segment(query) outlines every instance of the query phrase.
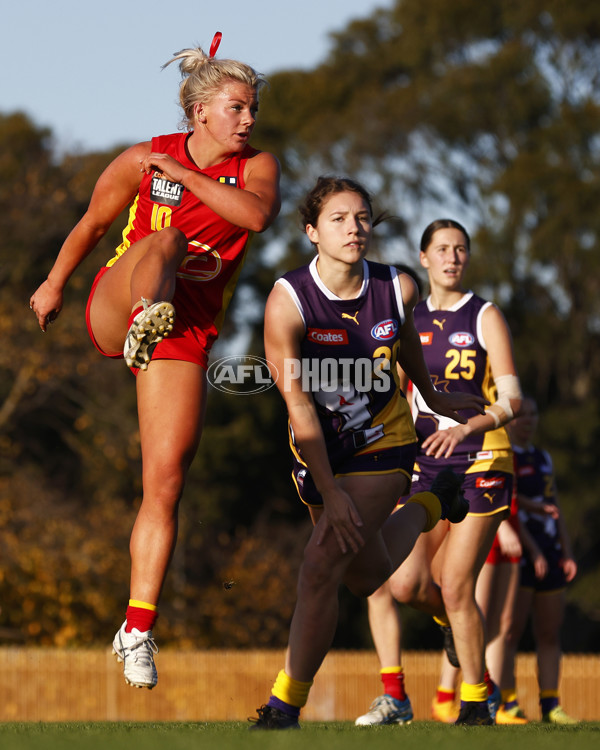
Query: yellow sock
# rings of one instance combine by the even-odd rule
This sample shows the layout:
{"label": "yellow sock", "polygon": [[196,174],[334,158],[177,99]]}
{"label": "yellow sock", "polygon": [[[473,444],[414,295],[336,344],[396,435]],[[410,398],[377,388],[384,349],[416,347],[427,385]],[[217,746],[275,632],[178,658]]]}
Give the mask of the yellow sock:
{"label": "yellow sock", "polygon": [[502,703],[511,703],[517,701],[517,695],[514,687],[509,689],[501,690],[501,697]]}
{"label": "yellow sock", "polygon": [[487,700],[488,694],[487,687],[484,681],[478,684],[469,684],[462,681],[460,689],[460,700],[466,702],[483,702]]}
{"label": "yellow sock", "polygon": [[272,695],[291,706],[301,708],[306,704],[313,681],[307,682],[298,681],[288,676],[283,669],[278,674],[272,690]]}
{"label": "yellow sock", "polygon": [[145,609],[152,611],[157,611],[157,605],[152,604],[145,602],[139,600],[129,599],[129,606],[138,608]]}
{"label": "yellow sock", "polygon": [[416,493],[407,500],[408,503],[416,503],[420,505],[425,509],[427,516],[427,523],[423,531],[426,532],[434,528],[441,516],[441,505],[439,500],[436,495],[428,491]]}

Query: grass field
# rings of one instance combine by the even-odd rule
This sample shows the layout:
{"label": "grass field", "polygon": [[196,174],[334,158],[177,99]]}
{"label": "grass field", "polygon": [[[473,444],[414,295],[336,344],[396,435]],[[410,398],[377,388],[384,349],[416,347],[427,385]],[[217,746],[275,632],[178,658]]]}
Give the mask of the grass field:
{"label": "grass field", "polygon": [[494,727],[452,727],[433,722],[416,722],[409,726],[391,726],[372,728],[356,728],[349,722],[314,723],[304,722],[302,731],[270,732],[248,732],[248,724],[241,722],[203,723],[122,723],[0,723],[0,749],[5,750],[35,750],[49,748],[63,750],[181,750],[195,749],[242,750],[257,748],[261,750],[304,749],[309,745],[312,750],[362,750],[368,741],[369,750],[397,750],[400,742],[402,750],[497,750],[556,750],[575,747],[579,750],[597,750],[600,742],[600,722],[589,722],[573,727],[556,727],[534,723],[521,727],[498,726]]}

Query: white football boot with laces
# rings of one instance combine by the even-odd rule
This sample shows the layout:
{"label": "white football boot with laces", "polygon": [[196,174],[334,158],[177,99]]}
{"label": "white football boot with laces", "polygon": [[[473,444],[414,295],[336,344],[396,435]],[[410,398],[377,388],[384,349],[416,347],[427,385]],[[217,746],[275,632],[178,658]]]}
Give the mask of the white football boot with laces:
{"label": "white football boot with laces", "polygon": [[410,724],[414,718],[411,704],[408,696],[403,702],[386,694],[383,694],[375,699],[371,705],[369,711],[364,715],[357,718],[355,722],[355,726],[368,726],[392,724]]}
{"label": "white football boot with laces", "polygon": [[126,622],[124,622],[113,641],[113,652],[116,656],[118,661],[123,663],[125,682],[134,687],[151,689],[156,685],[158,680],[154,657],[159,651],[152,637],[152,631],[140,632],[136,627],[129,633],[125,632]]}

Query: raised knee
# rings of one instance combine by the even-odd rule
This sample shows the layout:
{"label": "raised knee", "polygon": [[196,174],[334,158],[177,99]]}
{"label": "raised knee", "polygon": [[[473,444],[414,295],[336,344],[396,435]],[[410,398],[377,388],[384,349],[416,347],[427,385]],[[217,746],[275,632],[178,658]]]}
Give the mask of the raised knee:
{"label": "raised knee", "polygon": [[418,583],[410,580],[398,578],[397,577],[390,580],[390,591],[394,599],[399,602],[409,604],[420,601],[421,597],[421,589]]}
{"label": "raised knee", "polygon": [[188,241],[186,235],[179,229],[175,227],[167,227],[154,234],[155,247],[168,254],[183,258],[187,252],[188,246]]}

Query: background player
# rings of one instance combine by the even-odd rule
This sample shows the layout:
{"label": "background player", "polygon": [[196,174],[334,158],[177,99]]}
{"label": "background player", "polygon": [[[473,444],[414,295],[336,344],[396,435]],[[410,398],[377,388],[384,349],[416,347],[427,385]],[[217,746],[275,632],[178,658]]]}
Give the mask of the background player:
{"label": "background player", "polygon": [[[487,703],[494,686],[484,680],[485,628],[475,597],[476,581],[502,518],[508,513],[512,488],[513,460],[510,442],[504,427],[519,409],[521,396],[514,360],[510,330],[497,307],[466,290],[463,283],[470,256],[470,238],[464,227],[450,218],[433,221],[422,234],[419,260],[428,273],[430,296],[415,308],[415,324],[421,337],[426,362],[437,389],[482,395],[491,403],[484,415],[465,411],[466,424],[458,424],[432,411],[415,388],[413,410],[420,443],[412,489],[428,484],[442,466],[465,474],[465,493],[471,509],[462,525],[439,524],[432,532],[421,536],[406,561],[393,575],[388,584],[369,599],[369,619],[383,674],[396,674],[400,683],[402,675],[400,644],[393,633],[399,633],[397,610],[390,605],[390,596],[435,616],[444,629],[450,653],[455,646],[455,658],[462,668],[461,709],[457,724],[493,724],[495,696]],[[403,706],[380,710],[376,702],[368,713],[357,721],[366,725],[399,720],[393,714]]]}
{"label": "background player", "polygon": [[577,572],[577,564],[573,556],[568,533],[558,502],[552,459],[548,452],[538,448],[531,442],[538,424],[537,404],[533,398],[525,397],[519,417],[510,425],[510,434],[515,451],[517,491],[524,555],[522,560],[520,585],[515,612],[514,627],[509,636],[511,685],[503,693],[503,711],[518,716],[523,715],[516,697],[514,666],[519,641],[531,614],[536,650],[541,713],[543,722],[558,724],[573,724],[579,722],[567,714],[560,704],[558,691],[561,654],[560,631],[564,614],[566,585],[573,580]]}

